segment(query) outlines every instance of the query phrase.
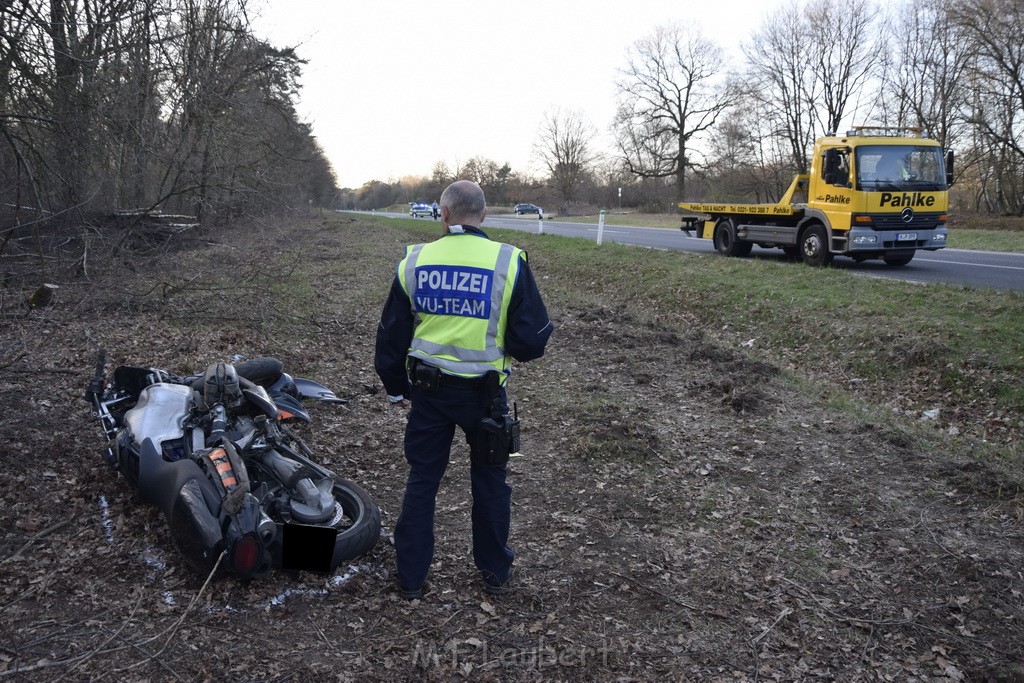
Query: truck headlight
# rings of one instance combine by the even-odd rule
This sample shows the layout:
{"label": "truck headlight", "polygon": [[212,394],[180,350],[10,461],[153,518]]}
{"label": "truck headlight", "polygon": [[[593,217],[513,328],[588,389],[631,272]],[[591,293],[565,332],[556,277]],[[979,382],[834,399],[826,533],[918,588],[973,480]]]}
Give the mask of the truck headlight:
{"label": "truck headlight", "polygon": [[943,243],[946,239],[946,234],[942,233],[937,234],[933,235],[932,240],[935,241],[943,241]]}
{"label": "truck headlight", "polygon": [[870,235],[858,235],[860,236],[855,236],[853,240],[855,244],[874,244],[877,240],[876,236]]}

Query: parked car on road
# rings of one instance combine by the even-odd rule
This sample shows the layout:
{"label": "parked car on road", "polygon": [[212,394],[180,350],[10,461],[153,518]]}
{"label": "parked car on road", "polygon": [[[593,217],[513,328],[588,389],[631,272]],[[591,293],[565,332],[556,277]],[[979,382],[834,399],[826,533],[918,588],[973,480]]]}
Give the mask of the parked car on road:
{"label": "parked car on road", "polygon": [[432,216],[433,211],[431,205],[420,203],[413,203],[410,207],[410,215],[413,217],[418,217],[423,216],[428,217]]}
{"label": "parked car on road", "polygon": [[528,203],[522,203],[514,206],[512,211],[517,215],[521,215],[531,213],[541,215],[542,211],[541,207]]}

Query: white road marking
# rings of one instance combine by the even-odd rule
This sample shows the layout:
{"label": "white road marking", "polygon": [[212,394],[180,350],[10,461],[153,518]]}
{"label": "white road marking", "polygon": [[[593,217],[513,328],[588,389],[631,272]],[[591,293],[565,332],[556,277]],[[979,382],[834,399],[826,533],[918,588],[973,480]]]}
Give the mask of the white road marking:
{"label": "white road marking", "polygon": [[1024,267],[989,264],[966,262],[951,261],[939,259],[927,258],[926,256],[926,261],[930,263],[940,263],[965,266],[994,268],[1016,270],[1024,270]]}

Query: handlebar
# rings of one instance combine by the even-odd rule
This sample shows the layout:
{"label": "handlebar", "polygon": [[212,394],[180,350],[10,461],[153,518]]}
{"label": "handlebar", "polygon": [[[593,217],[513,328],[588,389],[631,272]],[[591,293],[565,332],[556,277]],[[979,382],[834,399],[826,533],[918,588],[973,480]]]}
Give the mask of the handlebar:
{"label": "handlebar", "polygon": [[105,378],[104,378],[106,354],[105,349],[101,348],[98,352],[94,375],[90,380],[87,385],[85,398],[98,409],[105,386]]}

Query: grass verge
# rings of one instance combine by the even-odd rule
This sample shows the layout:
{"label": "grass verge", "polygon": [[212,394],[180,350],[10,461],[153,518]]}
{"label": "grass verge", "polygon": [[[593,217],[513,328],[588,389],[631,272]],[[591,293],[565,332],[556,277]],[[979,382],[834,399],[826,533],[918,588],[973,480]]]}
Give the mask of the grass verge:
{"label": "grass verge", "polygon": [[[650,250],[614,244],[597,245],[592,241],[493,229],[491,236],[527,249],[545,295],[555,308],[581,305],[614,316],[618,310],[685,330],[700,330],[706,338],[812,379],[838,386],[897,413],[937,425],[950,435],[969,434],[1000,443],[1012,443],[1024,433],[1024,393],[1019,388],[1019,378],[1024,375],[1024,295],[943,285],[921,285],[860,277],[839,270],[805,268],[786,263]],[[438,227],[395,218],[381,222],[406,229],[411,240],[432,239]]]}

